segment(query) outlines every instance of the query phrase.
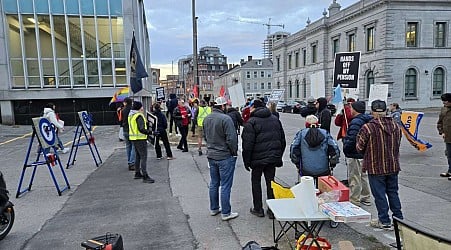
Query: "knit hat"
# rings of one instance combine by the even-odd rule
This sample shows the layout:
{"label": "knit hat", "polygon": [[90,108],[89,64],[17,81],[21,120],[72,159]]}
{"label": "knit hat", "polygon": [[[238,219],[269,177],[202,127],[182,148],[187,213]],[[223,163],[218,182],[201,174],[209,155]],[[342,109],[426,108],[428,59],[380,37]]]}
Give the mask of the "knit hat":
{"label": "knit hat", "polygon": [[371,110],[374,112],[385,112],[387,109],[385,101],[380,100],[376,100],[371,103]]}
{"label": "knit hat", "polygon": [[142,107],[143,106],[141,102],[137,101],[134,101],[132,106],[132,110],[140,110]]}
{"label": "knit hat", "polygon": [[445,93],[441,95],[441,99],[442,101],[446,101],[451,102],[451,93]]}
{"label": "knit hat", "polygon": [[354,110],[359,113],[365,113],[366,110],[365,103],[364,101],[356,101],[358,102],[353,102],[351,105]]}
{"label": "knit hat", "polygon": [[308,115],[306,118],[305,127],[308,128],[313,127],[312,125],[314,125],[314,127],[319,127],[318,126],[318,122],[319,122],[317,117],[314,115]]}
{"label": "knit hat", "polygon": [[308,103],[315,103],[316,99],[312,96],[310,96],[307,100]]}

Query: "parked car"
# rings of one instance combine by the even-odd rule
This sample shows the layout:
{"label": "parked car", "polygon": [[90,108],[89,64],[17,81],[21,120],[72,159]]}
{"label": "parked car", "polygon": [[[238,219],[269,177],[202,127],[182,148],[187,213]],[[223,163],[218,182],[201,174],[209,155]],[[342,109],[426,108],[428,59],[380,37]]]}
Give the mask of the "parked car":
{"label": "parked car", "polygon": [[297,104],[293,106],[292,112],[296,114],[299,114],[301,109],[307,106],[307,103],[303,101],[296,101]]}
{"label": "parked car", "polygon": [[287,104],[283,101],[278,101],[276,106],[276,110],[279,112],[284,112],[285,108]]}

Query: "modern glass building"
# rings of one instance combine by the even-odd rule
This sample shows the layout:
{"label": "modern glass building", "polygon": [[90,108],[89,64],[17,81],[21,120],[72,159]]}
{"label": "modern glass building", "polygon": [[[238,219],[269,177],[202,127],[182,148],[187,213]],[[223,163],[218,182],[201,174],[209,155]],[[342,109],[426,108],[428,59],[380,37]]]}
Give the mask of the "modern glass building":
{"label": "modern glass building", "polygon": [[[150,75],[150,50],[143,0],[2,0],[0,20],[0,80],[0,101],[1,123],[6,124],[31,124],[30,118],[38,116],[47,102],[54,102],[63,120],[70,122],[77,111],[86,110],[93,114],[96,124],[108,124],[113,122],[115,107],[110,107],[109,102],[113,94],[119,89],[129,85],[130,63],[129,54],[133,33],[136,39],[141,58]],[[149,101],[151,81],[143,78],[144,91],[139,93],[144,102]]]}

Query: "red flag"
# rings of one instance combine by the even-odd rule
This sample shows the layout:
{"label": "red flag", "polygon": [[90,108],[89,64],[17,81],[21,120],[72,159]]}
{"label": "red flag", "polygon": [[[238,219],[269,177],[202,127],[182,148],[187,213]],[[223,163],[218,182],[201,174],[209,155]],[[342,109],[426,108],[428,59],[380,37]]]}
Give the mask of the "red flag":
{"label": "red flag", "polygon": [[195,85],[193,88],[193,93],[195,98],[198,98],[199,97],[198,93],[199,95],[198,90],[198,85]]}
{"label": "red flag", "polygon": [[219,92],[219,96],[224,97],[225,93],[225,89],[223,85],[222,85]]}

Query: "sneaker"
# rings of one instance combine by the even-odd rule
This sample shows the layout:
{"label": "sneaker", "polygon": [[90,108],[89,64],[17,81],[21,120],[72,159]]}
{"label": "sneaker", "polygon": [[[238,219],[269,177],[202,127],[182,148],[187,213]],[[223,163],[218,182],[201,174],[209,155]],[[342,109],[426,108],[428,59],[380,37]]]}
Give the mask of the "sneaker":
{"label": "sneaker", "polygon": [[176,158],[173,157],[167,157],[167,160],[172,160]]}
{"label": "sneaker", "polygon": [[250,208],[250,213],[258,217],[262,217],[266,216],[264,215],[264,211],[262,210],[259,211],[254,209],[255,208]]}
{"label": "sneaker", "polygon": [[360,202],[361,204],[367,206],[371,206],[371,202],[368,200],[363,200],[363,198]]}
{"label": "sneaker", "polygon": [[136,172],[134,178],[135,179],[142,179],[144,177],[140,172]]}
{"label": "sneaker", "polygon": [[65,154],[69,152],[69,148],[65,148],[59,151],[60,152],[63,154]]}
{"label": "sneaker", "polygon": [[373,219],[375,220],[371,220],[370,225],[371,227],[381,229],[388,231],[392,231],[393,230],[393,226],[390,224],[385,224],[381,223],[378,219]]}
{"label": "sneaker", "polygon": [[238,217],[239,214],[235,212],[231,212],[230,214],[226,215],[222,214],[222,219],[223,221],[227,221]]}
{"label": "sneaker", "polygon": [[199,157],[200,156],[204,155],[203,154],[202,150],[198,150]]}
{"label": "sneaker", "polygon": [[215,216],[219,214],[221,211],[222,210],[219,209],[215,210],[210,210],[210,214],[211,216]]}
{"label": "sneaker", "polygon": [[440,176],[441,177],[449,177],[447,178],[451,177],[451,173],[447,172],[443,172],[445,173],[441,173]]}
{"label": "sneaker", "polygon": [[129,172],[130,171],[134,171],[135,169],[135,168],[134,164],[129,164],[128,167]]}
{"label": "sneaker", "polygon": [[155,159],[160,160],[162,159],[162,157],[158,157]]}
{"label": "sneaker", "polygon": [[146,175],[143,176],[143,183],[154,183],[155,181],[155,180],[151,178],[151,177],[146,174]]}
{"label": "sneaker", "polygon": [[189,152],[187,151],[189,150],[186,149],[182,150],[182,152]]}

